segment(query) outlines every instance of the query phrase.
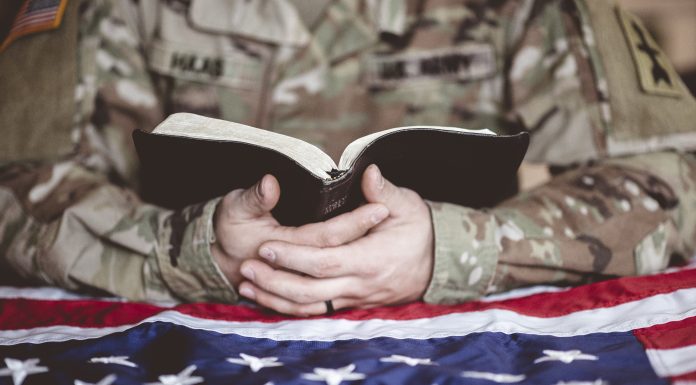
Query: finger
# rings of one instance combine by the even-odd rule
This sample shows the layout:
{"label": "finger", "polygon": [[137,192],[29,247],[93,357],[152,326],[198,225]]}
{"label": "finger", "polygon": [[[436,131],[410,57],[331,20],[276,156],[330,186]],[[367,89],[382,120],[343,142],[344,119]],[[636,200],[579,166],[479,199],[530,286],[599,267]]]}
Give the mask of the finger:
{"label": "finger", "polygon": [[354,277],[344,277],[325,279],[318,279],[299,275],[293,272],[275,269],[258,260],[250,260],[243,263],[240,271],[244,277],[266,291],[294,302],[305,304],[323,301],[341,296],[350,296],[356,294],[355,290],[357,286]]}
{"label": "finger", "polygon": [[377,166],[373,164],[368,166],[363,174],[361,188],[368,203],[384,203],[390,210],[397,205],[401,190],[382,176],[381,172]]}
{"label": "finger", "polygon": [[259,249],[259,256],[277,266],[309,275],[316,278],[329,278],[359,274],[364,270],[359,265],[360,263],[371,264],[362,260],[361,256],[365,255],[362,251],[362,242],[358,241],[337,247],[319,248],[311,246],[299,245],[281,241],[271,241],[263,243]]}
{"label": "finger", "polygon": [[340,215],[324,222],[308,224],[294,229],[288,227],[287,236],[281,239],[289,242],[319,247],[329,247],[342,245],[355,240],[365,235],[371,229],[388,217],[389,213],[388,209],[383,204],[375,203],[371,203],[359,207],[354,210]]}
{"label": "finger", "polygon": [[256,184],[245,190],[239,195],[235,197],[236,201],[230,204],[231,214],[237,217],[245,219],[260,217],[270,212],[276,205],[280,197],[280,187],[277,180],[274,176],[267,174],[259,180]]}
{"label": "finger", "polygon": [[[250,282],[246,281],[240,285],[240,294],[254,301],[263,306],[280,313],[303,317],[322,315],[327,314],[327,306],[324,301],[305,304],[297,303],[286,299],[266,291]],[[334,311],[355,306],[356,300],[352,299],[336,298],[332,300]]]}

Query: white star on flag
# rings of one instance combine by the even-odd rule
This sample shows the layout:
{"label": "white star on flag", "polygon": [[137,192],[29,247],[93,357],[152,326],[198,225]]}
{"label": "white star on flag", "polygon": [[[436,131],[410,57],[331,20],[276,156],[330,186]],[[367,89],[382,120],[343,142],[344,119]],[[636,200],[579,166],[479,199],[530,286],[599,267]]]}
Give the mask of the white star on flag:
{"label": "white star on flag", "polygon": [[135,368],[137,365],[129,360],[128,362],[129,356],[111,356],[109,357],[95,357],[90,359],[89,362],[92,363],[117,364]]}
{"label": "white star on flag", "polygon": [[76,379],[74,382],[74,385],[110,385],[115,381],[117,377],[113,374],[110,374],[101,380],[96,383],[92,384],[92,383],[85,382]]}
{"label": "white star on flag", "polygon": [[408,365],[412,367],[418,365],[438,365],[429,359],[414,358],[400,355],[392,355],[389,357],[380,358],[380,362],[384,362],[403,363]]}
{"label": "white star on flag", "polygon": [[265,367],[274,367],[283,366],[283,362],[278,362],[278,358],[274,357],[266,357],[260,358],[242,353],[240,354],[241,359],[235,358],[227,358],[226,360],[231,363],[236,364],[248,366],[251,368],[252,372],[257,372],[261,369]]}
{"label": "white star on flag", "polygon": [[174,375],[162,375],[158,377],[160,382],[154,383],[147,383],[144,385],[191,385],[198,384],[203,382],[203,378],[196,376],[190,376],[195,371],[197,367],[194,365],[190,365],[178,374]]}
{"label": "white star on flag", "polygon": [[467,378],[482,379],[491,381],[499,383],[515,383],[523,381],[527,377],[524,375],[518,375],[498,373],[485,372],[473,371],[464,371],[461,375]]}
{"label": "white star on flag", "polygon": [[351,381],[364,379],[365,375],[361,373],[353,373],[356,367],[353,363],[349,365],[338,369],[322,368],[315,368],[313,373],[307,373],[302,375],[303,378],[313,381],[323,381],[328,385],[338,385],[345,381]]}
{"label": "white star on flag", "polygon": [[27,376],[27,375],[48,372],[48,368],[41,366],[37,366],[39,359],[30,359],[23,361],[11,358],[5,358],[4,360],[7,368],[3,369],[0,369],[0,376],[12,376],[13,382],[14,385],[21,385]]}
{"label": "white star on flag", "polygon": [[548,361],[559,361],[567,364],[572,362],[576,360],[596,360],[599,358],[596,356],[582,353],[580,350],[558,351],[552,350],[542,350],[545,356],[538,358],[534,361],[535,365],[537,363]]}

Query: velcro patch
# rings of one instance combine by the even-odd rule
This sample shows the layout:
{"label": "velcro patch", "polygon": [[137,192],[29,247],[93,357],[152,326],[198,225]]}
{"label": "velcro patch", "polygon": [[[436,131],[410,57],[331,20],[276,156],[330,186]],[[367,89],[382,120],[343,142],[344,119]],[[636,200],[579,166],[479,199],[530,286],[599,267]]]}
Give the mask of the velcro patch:
{"label": "velcro patch", "polygon": [[0,43],[0,53],[12,42],[20,37],[31,34],[57,28],[60,26],[65,9],[67,4],[67,0],[28,0],[24,2],[15,18],[8,34],[4,41]]}
{"label": "velcro patch", "polygon": [[683,91],[680,86],[678,76],[666,56],[660,49],[640,20],[632,14],[617,8],[617,14],[619,18],[636,66],[640,80],[641,87],[646,93],[667,96],[679,97],[683,95]]}
{"label": "velcro patch", "polygon": [[149,58],[150,67],[159,73],[181,79],[210,83],[231,87],[245,89],[253,89],[258,88],[263,75],[264,63],[261,59],[247,55],[243,52],[226,51],[222,52],[208,52],[185,45],[156,40],[150,47]]}
{"label": "velcro patch", "polygon": [[485,44],[468,44],[442,49],[413,52],[387,56],[373,56],[368,63],[368,79],[371,84],[380,85],[389,85],[411,80],[438,78],[450,78],[460,80],[474,80],[488,77],[496,73],[496,61],[493,46]]}

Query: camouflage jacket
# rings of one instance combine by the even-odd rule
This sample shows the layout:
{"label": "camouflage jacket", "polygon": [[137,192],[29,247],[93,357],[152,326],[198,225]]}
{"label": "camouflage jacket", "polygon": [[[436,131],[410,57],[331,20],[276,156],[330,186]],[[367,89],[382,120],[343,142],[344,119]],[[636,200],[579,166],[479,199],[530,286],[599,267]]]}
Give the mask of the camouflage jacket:
{"label": "camouflage jacket", "polygon": [[696,237],[696,162],[686,153],[696,145],[696,103],[639,21],[604,0],[471,0],[467,1],[317,0],[232,1],[168,0],[142,2],[69,0],[59,29],[18,38],[0,53],[0,120],[7,139],[0,144],[0,259],[18,275],[40,282],[75,289],[104,291],[137,300],[235,301],[238,295],[211,258],[212,218],[217,199],[174,212],[142,202],[137,195],[137,162],[130,137],[134,129],[151,129],[169,113],[186,111],[235,121],[306,139],[336,157],[350,140],[376,130],[405,125],[443,125],[493,129],[503,133],[530,131],[532,140],[527,160],[570,168],[548,183],[484,211],[429,201],[435,230],[435,265],[425,301],[440,303],[460,302],[488,293],[536,283],[577,283],[619,275],[648,273],[665,267],[671,256],[692,254]]}

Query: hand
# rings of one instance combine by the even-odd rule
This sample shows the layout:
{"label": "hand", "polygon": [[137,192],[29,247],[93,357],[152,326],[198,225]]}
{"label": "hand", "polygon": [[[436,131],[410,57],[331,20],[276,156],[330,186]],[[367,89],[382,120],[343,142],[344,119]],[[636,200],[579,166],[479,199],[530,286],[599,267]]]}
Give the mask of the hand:
{"label": "hand", "polygon": [[240,284],[240,293],[262,305],[283,313],[302,316],[323,314],[327,310],[324,301],[332,300],[335,308],[360,307],[370,307],[414,301],[422,298],[431,277],[433,258],[433,238],[432,221],[428,207],[418,194],[409,189],[397,187],[384,179],[376,166],[372,165],[366,169],[362,179],[362,190],[369,204],[382,203],[389,209],[389,217],[369,231],[365,236],[340,246],[319,247],[300,245],[282,241],[272,241],[263,243],[258,253],[268,262],[250,258],[242,264],[241,272],[248,280]]}
{"label": "hand", "polygon": [[219,267],[236,288],[243,279],[240,273],[240,266],[244,260],[256,258],[260,245],[271,240],[280,240],[296,244],[323,247],[337,246],[361,237],[374,226],[384,220],[389,214],[387,208],[382,204],[370,204],[323,222],[296,227],[281,226],[273,217],[271,211],[280,199],[280,187],[276,179],[271,175],[267,175],[247,190],[238,189],[227,194],[218,204],[214,218],[214,225],[216,240],[212,245],[211,251]]}

